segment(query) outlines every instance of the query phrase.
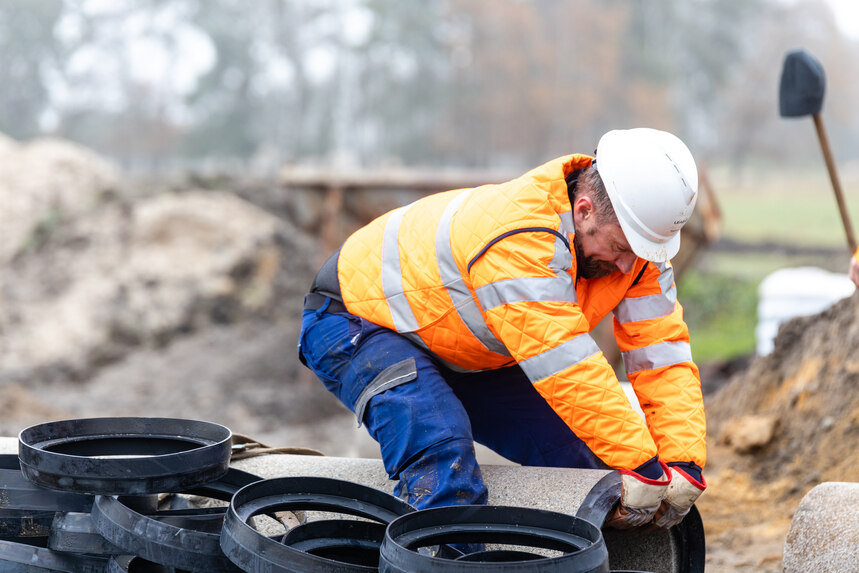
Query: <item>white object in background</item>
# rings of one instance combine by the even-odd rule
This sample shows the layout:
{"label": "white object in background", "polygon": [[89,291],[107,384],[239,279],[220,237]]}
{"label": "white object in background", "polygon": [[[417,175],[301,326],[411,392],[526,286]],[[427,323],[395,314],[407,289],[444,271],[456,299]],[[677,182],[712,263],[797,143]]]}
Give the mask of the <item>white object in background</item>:
{"label": "white object in background", "polygon": [[765,277],[758,287],[758,322],[756,328],[756,352],[761,356],[768,354],[773,350],[773,343],[779,327],[784,322],[796,317],[815,314],[827,308],[839,300],[853,294],[855,287],[846,274],[834,273],[815,267],[797,267],[777,270]]}

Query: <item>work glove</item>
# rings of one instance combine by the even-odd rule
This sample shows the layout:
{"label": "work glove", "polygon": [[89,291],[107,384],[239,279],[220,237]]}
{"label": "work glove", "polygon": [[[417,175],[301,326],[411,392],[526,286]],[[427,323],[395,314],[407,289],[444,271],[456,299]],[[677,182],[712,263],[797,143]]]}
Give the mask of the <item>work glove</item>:
{"label": "work glove", "polygon": [[699,482],[681,467],[673,466],[669,468],[671,480],[664,497],[653,521],[657,527],[667,529],[681,522],[688,513],[696,500],[706,488],[706,482],[702,476]]}
{"label": "work glove", "polygon": [[649,479],[636,472],[629,470],[618,470],[621,476],[621,498],[619,504],[606,520],[605,525],[618,529],[626,529],[645,525],[651,522],[659,509],[670,482],[670,468],[660,460],[659,464],[664,472],[660,479]]}

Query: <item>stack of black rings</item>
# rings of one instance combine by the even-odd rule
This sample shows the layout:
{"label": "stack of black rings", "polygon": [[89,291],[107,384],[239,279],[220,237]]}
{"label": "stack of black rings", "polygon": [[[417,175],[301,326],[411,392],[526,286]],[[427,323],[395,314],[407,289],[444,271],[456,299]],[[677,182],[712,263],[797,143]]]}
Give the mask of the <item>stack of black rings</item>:
{"label": "stack of black rings", "polygon": [[[609,572],[608,552],[599,527],[583,518],[545,510],[499,506],[460,506],[418,510],[386,492],[344,480],[314,477],[261,478],[229,466],[232,434],[228,428],[214,423],[172,418],[91,418],[44,423],[20,431],[18,456],[0,456],[0,572],[136,573],[229,572],[267,573],[308,572],[344,573],[373,571],[413,573],[432,572]],[[265,533],[255,528],[255,516],[276,516],[281,512],[300,512],[317,517],[275,533]],[[162,507],[167,494],[190,494],[223,502],[215,506]]]}

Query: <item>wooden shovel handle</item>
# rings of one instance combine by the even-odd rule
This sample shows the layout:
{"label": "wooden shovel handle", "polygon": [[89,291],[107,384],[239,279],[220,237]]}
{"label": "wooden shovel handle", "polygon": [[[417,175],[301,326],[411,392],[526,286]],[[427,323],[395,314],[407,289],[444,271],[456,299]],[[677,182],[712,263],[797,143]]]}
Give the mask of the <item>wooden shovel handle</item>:
{"label": "wooden shovel handle", "polygon": [[848,246],[851,253],[855,252],[857,245],[855,237],[845,202],[834,162],[823,123],[819,113],[812,115],[820,144],[824,157],[831,181],[847,238]]}

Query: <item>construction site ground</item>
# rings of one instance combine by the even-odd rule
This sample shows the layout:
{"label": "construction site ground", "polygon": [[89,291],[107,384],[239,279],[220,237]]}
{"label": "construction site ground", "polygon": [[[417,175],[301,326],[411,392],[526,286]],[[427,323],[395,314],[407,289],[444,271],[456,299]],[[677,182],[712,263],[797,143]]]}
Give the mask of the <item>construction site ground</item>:
{"label": "construction site ground", "polygon": [[[859,294],[812,319],[800,319],[783,328],[774,354],[757,360],[706,401],[711,429],[707,470],[708,490],[697,503],[706,524],[708,571],[747,572],[780,571],[784,541],[793,514],[803,495],[819,482],[859,480],[859,356],[849,351],[859,343]],[[57,418],[118,415],[175,416],[215,421],[272,445],[310,447],[332,456],[378,457],[378,448],[362,429],[357,429],[354,417],[304,371],[278,358],[295,349],[297,324],[270,325],[249,323],[210,329],[177,341],[165,350],[144,350],[104,369],[86,384],[55,382],[35,387],[17,383],[6,387],[0,407],[0,430],[10,436],[27,425]],[[482,447],[478,453],[483,463],[505,463]]]}

